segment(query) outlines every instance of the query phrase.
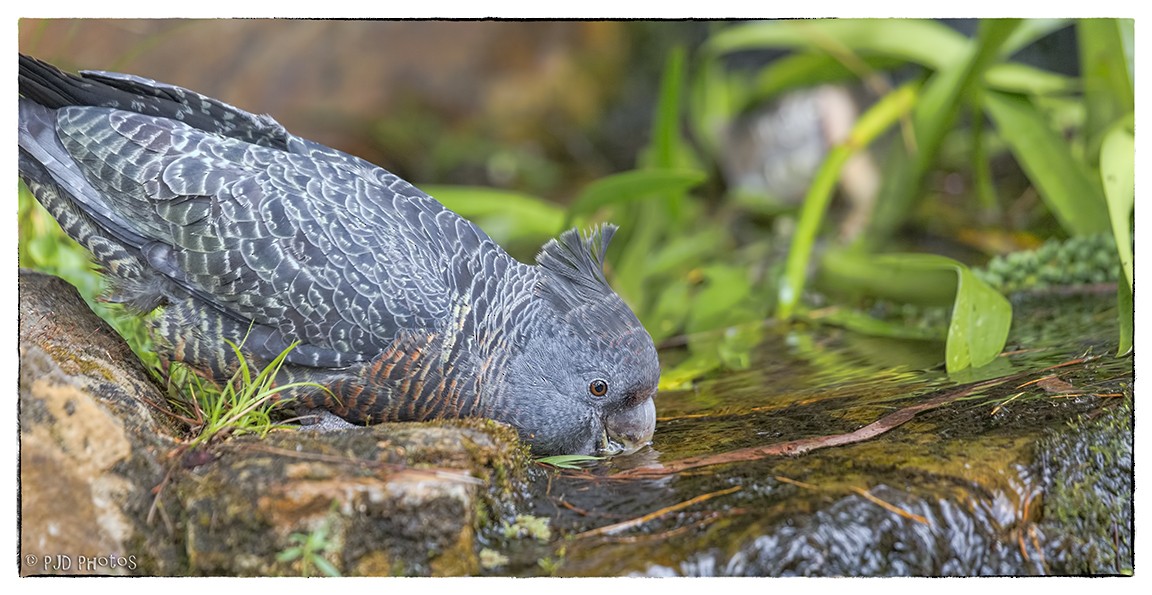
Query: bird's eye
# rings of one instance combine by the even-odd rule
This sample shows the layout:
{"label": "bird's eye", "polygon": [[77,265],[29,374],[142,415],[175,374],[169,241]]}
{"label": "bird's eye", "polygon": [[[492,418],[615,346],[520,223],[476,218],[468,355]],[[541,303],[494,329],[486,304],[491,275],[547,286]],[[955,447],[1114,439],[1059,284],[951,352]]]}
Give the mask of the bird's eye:
{"label": "bird's eye", "polygon": [[601,397],[607,394],[609,388],[607,381],[600,379],[594,379],[589,385],[589,392],[594,396]]}

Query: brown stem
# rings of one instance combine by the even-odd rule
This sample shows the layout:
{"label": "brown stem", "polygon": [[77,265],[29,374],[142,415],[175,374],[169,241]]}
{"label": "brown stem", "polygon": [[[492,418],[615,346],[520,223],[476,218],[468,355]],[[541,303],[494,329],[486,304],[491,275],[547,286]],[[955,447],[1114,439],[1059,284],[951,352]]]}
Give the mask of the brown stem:
{"label": "brown stem", "polygon": [[686,470],[715,465],[751,461],[772,457],[801,455],[817,449],[846,445],[874,438],[895,428],[914,418],[917,414],[949,404],[978,390],[1016,380],[1025,376],[1063,367],[1084,363],[1097,359],[1102,356],[1089,356],[1068,361],[1037,371],[1030,371],[976,383],[945,393],[891,413],[870,424],[849,433],[794,440],[767,445],[744,448],[721,453],[686,458],[666,463],[658,468],[636,468],[607,476],[611,478],[636,478],[672,475]]}

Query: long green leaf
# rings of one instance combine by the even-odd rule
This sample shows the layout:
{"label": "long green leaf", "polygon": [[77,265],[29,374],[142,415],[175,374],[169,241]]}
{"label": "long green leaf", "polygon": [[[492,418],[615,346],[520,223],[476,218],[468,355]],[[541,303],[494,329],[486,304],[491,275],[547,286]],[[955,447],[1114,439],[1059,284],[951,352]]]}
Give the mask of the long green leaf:
{"label": "long green leaf", "polygon": [[736,118],[746,105],[748,81],[743,73],[729,73],[719,59],[704,57],[697,62],[694,75],[691,80],[691,93],[688,112],[694,137],[703,147],[708,154],[715,155],[719,154],[727,126]]}
{"label": "long green leaf", "polygon": [[876,256],[853,249],[835,249],[828,252],[822,260],[818,286],[830,293],[860,297],[865,296],[928,307],[954,304],[957,288],[957,278],[952,269],[944,266],[927,266],[904,254]]}
{"label": "long green leaf", "polygon": [[1132,288],[1123,284],[1117,284],[1117,311],[1119,331],[1119,341],[1117,355],[1124,355],[1132,351],[1134,338],[1134,302]]}
{"label": "long green leaf", "polygon": [[985,83],[991,88],[1002,91],[1033,95],[1067,94],[1078,90],[1079,86],[1078,82],[1073,78],[1017,63],[1001,63],[990,66],[985,74]]}
{"label": "long green leaf", "polygon": [[747,299],[751,290],[747,270],[743,267],[724,264],[715,264],[703,268],[701,272],[704,281],[689,315],[686,332],[692,334],[724,327],[754,318],[744,315],[741,310],[749,306]]}
{"label": "long green leaf", "polygon": [[475,220],[486,232],[495,237],[553,236],[561,229],[566,217],[563,209],[542,199],[515,192],[483,187],[436,185],[423,185],[422,189],[450,209],[470,220]]}
{"label": "long green leaf", "polygon": [[578,469],[590,465],[605,459],[600,456],[566,454],[564,455],[555,455],[538,458],[536,462],[542,464],[551,466],[562,469]]}
{"label": "long green leaf", "polygon": [[[743,107],[770,99],[788,90],[813,87],[822,84],[848,81],[853,82],[860,78],[860,73],[848,67],[840,60],[830,54],[804,51],[787,55],[770,63],[759,70],[750,84],[751,88],[745,103],[738,107]],[[907,63],[888,56],[859,56],[863,66],[872,71],[892,70]]]}
{"label": "long green leaf", "polygon": [[641,157],[643,167],[671,169],[693,164],[694,160],[681,132],[681,121],[686,63],[686,53],[683,47],[676,47],[669,55],[661,81],[660,95],[653,118],[651,142]]}
{"label": "long green leaf", "polygon": [[1105,135],[1101,148],[1100,171],[1115,241],[1126,282],[1118,284],[1118,320],[1120,332],[1118,354],[1123,355],[1132,350],[1134,333],[1133,278],[1133,260],[1131,218],[1134,206],[1135,153],[1134,148],[1134,113],[1114,124]]}
{"label": "long green leaf", "polygon": [[1011,56],[1023,48],[1056,31],[1069,25],[1070,19],[1049,19],[1024,19],[1004,43],[1000,50],[1000,56],[1005,57]]}
{"label": "long green leaf", "polygon": [[693,170],[675,169],[641,169],[614,174],[600,179],[588,185],[569,206],[565,227],[576,217],[590,214],[605,206],[624,203],[671,193],[681,193],[704,182],[708,177],[705,173]]}
{"label": "long green leaf", "polygon": [[675,279],[663,286],[652,308],[640,314],[640,320],[651,335],[654,341],[658,343],[682,329],[692,309],[692,297],[690,284],[686,280],[680,279]]}
{"label": "long green leaf", "polygon": [[1084,97],[1087,108],[1085,132],[1089,140],[1088,159],[1093,162],[1105,130],[1115,121],[1134,110],[1133,59],[1131,48],[1133,25],[1132,19],[1083,19],[1077,22],[1077,35],[1080,51],[1080,65],[1084,87]]}
{"label": "long green leaf", "polygon": [[949,57],[947,61],[924,85],[920,100],[913,113],[916,146],[905,149],[904,145],[897,145],[886,166],[884,179],[878,196],[876,208],[866,234],[860,239],[863,247],[873,248],[885,241],[913,210],[925,175],[936,160],[945,136],[953,127],[958,118],[965,99],[971,95],[970,91],[983,79],[984,73],[996,57],[1002,45],[1019,23],[1015,21],[992,20],[982,22],[978,37]]}
{"label": "long green leaf", "polygon": [[935,69],[945,67],[965,51],[968,42],[963,35],[935,21],[904,19],[843,19],[839,20],[813,20],[779,21],[738,25],[714,35],[704,46],[705,51],[716,54],[755,49],[793,49],[826,50],[833,44],[855,52],[880,54],[920,64]]}
{"label": "long green leaf", "polygon": [[1019,21],[1007,20],[982,21],[979,34],[974,43],[970,43],[961,55],[934,74],[922,91],[920,101],[913,114],[921,169],[926,169],[928,163],[933,162],[947,131],[951,129],[959,113],[962,98],[970,85],[981,79],[990,62],[995,58],[1000,47],[1017,25]]}
{"label": "long green leaf", "polygon": [[[617,291],[633,309],[643,313],[650,305],[646,282],[648,278],[646,267],[649,258],[664,235],[671,233],[687,222],[683,217],[686,211],[684,191],[667,193],[658,201],[654,200],[635,202],[625,207],[625,216],[632,228],[614,263],[617,269],[616,284]],[[696,158],[684,140],[681,129],[681,121],[686,62],[684,48],[676,47],[668,57],[662,77],[660,94],[653,119],[650,142],[638,158],[638,168],[681,169],[695,167]]]}
{"label": "long green leaf", "polygon": [[1134,192],[1135,168],[1134,113],[1114,125],[1105,136],[1101,147],[1100,172],[1110,217],[1111,225],[1119,256],[1129,288],[1133,288],[1133,260],[1131,226],[1131,217],[1134,206]]}
{"label": "long green leaf", "polygon": [[917,97],[915,87],[906,85],[885,96],[857,121],[847,140],[830,151],[815,176],[805,197],[795,232],[793,236],[783,276],[780,282],[776,314],[778,318],[787,318],[792,315],[803,293],[808,266],[817,235],[822,224],[842,167],[852,154],[866,147],[882,133],[896,122],[915,105]]}
{"label": "long green leaf", "polygon": [[989,90],[984,97],[984,106],[1020,164],[1048,206],[1066,230],[1073,234],[1080,235],[1106,232],[1109,228],[1109,220],[1100,187],[1092,178],[1084,164],[1073,156],[1068,145],[1058,133],[1050,128],[1044,116],[1026,99]]}

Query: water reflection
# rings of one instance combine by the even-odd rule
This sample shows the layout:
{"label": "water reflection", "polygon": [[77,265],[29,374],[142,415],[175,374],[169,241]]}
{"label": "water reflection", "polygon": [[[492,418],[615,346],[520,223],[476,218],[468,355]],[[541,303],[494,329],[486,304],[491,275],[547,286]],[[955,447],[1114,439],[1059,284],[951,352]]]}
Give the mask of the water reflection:
{"label": "water reflection", "polygon": [[[873,439],[792,457],[772,456],[651,476],[637,475],[639,469],[659,472],[685,459],[799,439],[851,432],[897,410],[957,390],[941,368],[925,368],[924,344],[862,338],[839,329],[817,327],[805,329],[768,329],[747,370],[719,375],[687,389],[658,395],[658,422],[653,444],[629,457],[617,458],[589,469],[545,474],[536,483],[535,514],[552,518],[554,527],[568,536],[556,575],[807,575],[1024,575],[1090,571],[1112,573],[1131,568],[1130,531],[1131,499],[1130,466],[1114,465],[1082,491],[1081,498],[1101,500],[1096,488],[1109,490],[1114,513],[1100,512],[1099,524],[1119,536],[1110,550],[1092,535],[1097,526],[1068,530],[1045,506],[1054,482],[1075,483],[1085,476],[1084,470],[1054,472],[1037,448],[1067,434],[1069,421],[1105,416],[1122,420],[1131,401],[1132,359],[1109,357],[1053,371],[1064,383],[1086,389],[1072,395],[1047,394],[1027,377],[977,390]],[[1090,353],[1107,354],[1116,337],[1108,300],[1085,300],[1021,308],[1004,364],[1012,372],[1036,371]],[[1089,445],[1117,439],[1121,452],[1131,440],[1131,428],[1112,422],[1074,435]],[[1060,506],[1081,506],[1064,496]]]}

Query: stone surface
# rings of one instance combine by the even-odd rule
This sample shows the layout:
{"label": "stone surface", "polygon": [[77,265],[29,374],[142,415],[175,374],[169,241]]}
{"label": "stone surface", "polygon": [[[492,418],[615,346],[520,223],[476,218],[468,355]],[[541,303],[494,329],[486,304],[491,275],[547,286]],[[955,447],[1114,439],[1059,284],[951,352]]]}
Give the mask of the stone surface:
{"label": "stone surface", "polygon": [[188,512],[184,536],[193,573],[213,575],[299,575],[307,572],[298,558],[282,562],[277,556],[311,534],[323,535],[324,557],[344,575],[452,576],[474,574],[479,566],[474,538],[481,523],[501,514],[502,502],[514,495],[516,467],[523,465],[523,454],[511,429],[489,421],[474,420],[441,424],[389,424],[325,433],[292,430],[272,433],[262,439],[252,437],[234,438],[216,449],[218,458],[183,475],[171,488],[179,508]]}
{"label": "stone surface", "polygon": [[176,549],[160,528],[148,527],[145,521],[152,503],[151,489],[164,479],[164,456],[177,442],[151,403],[163,403],[159,389],[129,349],[110,327],[94,316],[70,285],[55,277],[21,271],[20,278],[20,489],[22,574],[134,574],[142,571],[165,573],[175,570]]}
{"label": "stone surface", "polygon": [[[317,575],[316,556],[325,558],[343,575],[464,575],[478,571],[477,530],[511,513],[510,503],[518,496],[528,455],[510,427],[485,420],[385,425],[324,433],[293,428],[274,430],[263,438],[249,435],[218,439],[195,449],[186,449],[186,432],[167,412],[163,393],[117,334],[90,311],[72,287],[56,277],[20,271],[20,541],[22,574],[219,575]],[[311,561],[285,554],[309,539],[316,552]]]}

